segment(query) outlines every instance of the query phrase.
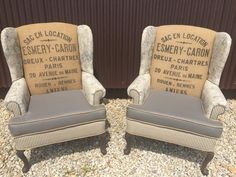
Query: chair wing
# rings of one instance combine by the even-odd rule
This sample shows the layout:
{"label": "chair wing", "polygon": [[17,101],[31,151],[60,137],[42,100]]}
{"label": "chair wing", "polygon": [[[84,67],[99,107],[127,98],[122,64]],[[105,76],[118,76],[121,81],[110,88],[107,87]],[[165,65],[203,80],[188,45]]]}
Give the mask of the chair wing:
{"label": "chair wing", "polygon": [[21,53],[20,49],[19,42],[17,35],[16,29],[11,27],[7,27],[9,28],[5,28],[1,33],[1,40],[4,54],[9,68],[12,81],[13,82],[23,77],[23,70]]}
{"label": "chair wing", "polygon": [[92,32],[90,28],[86,25],[79,25],[78,28],[79,43],[80,55],[82,74],[82,86],[85,93],[85,95],[88,101],[91,105],[97,105],[99,104],[101,99],[105,96],[105,89],[99,81],[95,78],[93,68],[93,41]]}
{"label": "chair wing", "polygon": [[205,112],[205,113],[208,118],[217,119],[218,115],[223,114],[227,105],[227,101],[226,101],[224,96],[218,86],[219,86],[221,76],[230,50],[231,42],[232,42],[231,38],[227,33],[223,32],[218,32],[216,35],[214,44],[212,56],[209,68],[209,72],[208,79],[205,83],[202,93],[201,98]]}
{"label": "chair wing", "polygon": [[78,36],[80,55],[81,67],[82,71],[87,72],[91,74],[93,74],[93,38],[91,29],[86,25],[79,25],[78,28]]}
{"label": "chair wing", "polygon": [[149,72],[151,61],[152,56],[153,52],[154,45],[156,33],[156,27],[152,26],[149,26],[145,28],[142,35],[141,48],[141,62],[140,67],[139,74],[144,74],[149,73]]}
{"label": "chair wing", "polygon": [[213,83],[217,85],[219,85],[221,76],[222,73],[226,62],[228,57],[232,40],[230,36],[227,33],[223,32],[217,32],[216,35],[213,48],[212,56],[209,68],[209,71],[208,80]]}
{"label": "chair wing", "polygon": [[145,28],[142,35],[141,48],[141,60],[139,74],[136,79],[132,82],[127,91],[129,96],[133,98],[134,105],[135,104],[142,104],[148,94],[150,87],[150,77],[149,70],[151,62],[152,55],[155,39],[156,31],[156,27],[152,26],[149,26]]}
{"label": "chair wing", "polygon": [[5,57],[9,68],[12,81],[12,84],[6,96],[4,101],[7,107],[10,111],[14,113],[14,116],[16,116],[24,114],[27,110],[29,104],[30,96],[28,88],[25,80],[23,77],[23,70],[21,53],[18,39],[16,29],[11,27],[7,27],[9,28],[6,28],[2,31],[1,36],[2,45]]}

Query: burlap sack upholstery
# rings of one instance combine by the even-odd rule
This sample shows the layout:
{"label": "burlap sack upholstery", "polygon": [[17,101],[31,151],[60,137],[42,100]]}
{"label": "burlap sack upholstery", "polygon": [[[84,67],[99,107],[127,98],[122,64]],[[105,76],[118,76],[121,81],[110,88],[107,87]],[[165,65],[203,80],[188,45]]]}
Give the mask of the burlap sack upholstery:
{"label": "burlap sack upholstery", "polygon": [[42,94],[52,92],[75,89],[81,89],[82,85],[81,80],[81,71],[79,49],[78,41],[77,26],[75,25],[63,23],[40,23],[38,24],[34,24],[22,26],[17,29],[18,36],[20,44],[23,62],[24,74],[26,81],[30,91],[31,95]]}
{"label": "burlap sack upholstery", "polygon": [[150,69],[151,79],[151,88],[163,91],[169,91],[175,93],[185,94],[200,97],[202,90],[204,84],[208,76],[208,70],[212,52],[213,45],[216,33],[217,32],[207,29],[198,27],[181,25],[169,25],[157,27],[157,31],[152,60]]}

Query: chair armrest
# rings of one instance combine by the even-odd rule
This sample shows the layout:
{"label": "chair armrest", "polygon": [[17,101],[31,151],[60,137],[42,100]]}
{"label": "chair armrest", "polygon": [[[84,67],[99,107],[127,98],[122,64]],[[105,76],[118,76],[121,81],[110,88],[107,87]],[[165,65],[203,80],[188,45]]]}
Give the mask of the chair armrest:
{"label": "chair armrest", "polygon": [[131,84],[128,88],[127,92],[129,96],[133,98],[133,103],[136,104],[142,104],[145,99],[148,95],[150,86],[150,74],[141,74],[143,75],[139,75]]}
{"label": "chair armrest", "polygon": [[227,102],[223,94],[218,86],[207,80],[206,81],[204,85],[202,93],[201,98],[205,112],[205,115],[209,118],[213,119],[217,119],[218,115],[222,114],[224,113],[227,106]]}
{"label": "chair armrest", "polygon": [[13,112],[15,117],[21,115],[22,115],[26,112],[27,112],[30,99],[30,94],[24,77],[13,82],[4,100],[4,102],[6,106],[9,111]]}
{"label": "chair armrest", "polygon": [[88,101],[91,105],[98,105],[100,104],[100,100],[105,96],[106,92],[105,88],[104,88],[98,80],[91,74],[86,72],[82,72],[82,82],[83,90]]}

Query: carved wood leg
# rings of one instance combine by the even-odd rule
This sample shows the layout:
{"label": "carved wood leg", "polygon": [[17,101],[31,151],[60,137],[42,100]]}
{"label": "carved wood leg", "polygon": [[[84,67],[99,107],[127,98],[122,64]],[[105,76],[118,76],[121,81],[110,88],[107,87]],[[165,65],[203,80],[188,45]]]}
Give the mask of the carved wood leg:
{"label": "carved wood leg", "polygon": [[214,153],[212,152],[207,152],[207,153],[206,157],[202,163],[201,167],[201,171],[203,175],[208,175],[209,172],[207,168],[208,163],[213,159],[214,155]]}
{"label": "carved wood leg", "polygon": [[106,155],[107,154],[107,150],[106,149],[108,145],[108,141],[110,141],[106,139],[109,139],[109,134],[110,133],[106,132],[100,135],[99,136],[100,150],[103,155]]}
{"label": "carved wood leg", "polygon": [[106,129],[111,127],[111,126],[110,122],[106,119],[105,123],[105,127]]}
{"label": "carved wood leg", "polygon": [[27,158],[26,157],[23,150],[17,150],[16,153],[17,156],[23,161],[24,165],[22,169],[22,172],[25,173],[29,171],[30,167],[30,165]]}
{"label": "carved wood leg", "polygon": [[127,142],[125,149],[124,150],[124,154],[127,155],[130,153],[132,144],[133,144],[134,140],[134,136],[126,132],[125,136],[126,144]]}

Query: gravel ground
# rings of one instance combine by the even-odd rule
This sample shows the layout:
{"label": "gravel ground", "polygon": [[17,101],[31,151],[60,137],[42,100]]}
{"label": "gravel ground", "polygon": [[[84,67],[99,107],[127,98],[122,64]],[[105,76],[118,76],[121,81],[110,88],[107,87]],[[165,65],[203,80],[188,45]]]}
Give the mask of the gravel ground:
{"label": "gravel ground", "polygon": [[[83,139],[42,147],[25,152],[32,165],[30,171],[26,174],[21,174],[22,163],[15,155],[14,143],[7,127],[7,123],[11,116],[6,109],[0,99],[0,176],[13,177],[29,176],[33,177],[70,176],[135,176],[139,177],[150,176],[150,177],[157,176],[161,177],[178,176],[182,176],[197,177],[202,176],[200,170],[199,166],[205,155],[199,151],[175,145],[153,140],[142,138],[140,137],[136,138],[136,145],[128,156],[123,155],[123,150],[125,146],[124,133],[126,125],[125,120],[125,113],[126,107],[131,101],[121,99],[111,100],[106,106],[107,110],[107,117],[112,126],[108,129],[111,135],[107,155],[103,156],[100,151],[97,137]],[[209,176],[215,177],[222,176],[236,176],[236,100],[228,100],[229,108],[226,113],[219,118],[224,124],[224,131],[222,137],[218,142],[216,148],[216,154],[209,167],[210,172]]]}

